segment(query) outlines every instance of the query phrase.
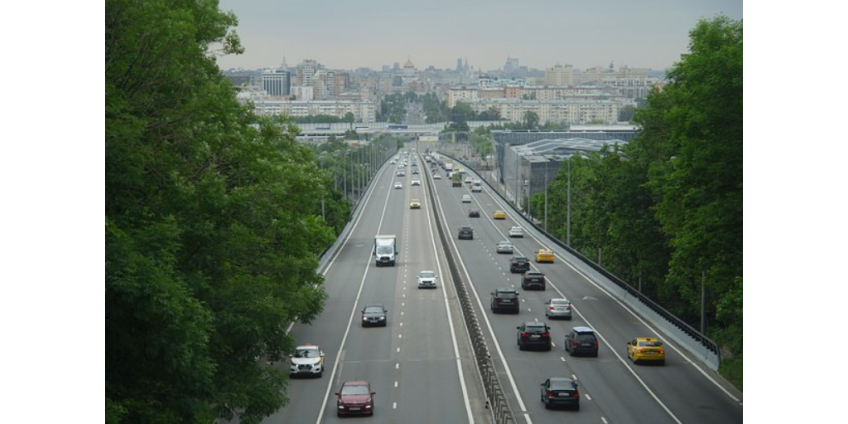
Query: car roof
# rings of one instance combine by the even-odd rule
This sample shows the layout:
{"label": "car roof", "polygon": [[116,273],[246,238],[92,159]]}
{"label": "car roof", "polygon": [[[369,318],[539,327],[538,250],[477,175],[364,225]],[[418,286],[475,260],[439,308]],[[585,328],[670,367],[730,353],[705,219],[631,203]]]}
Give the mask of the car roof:
{"label": "car roof", "polygon": [[376,307],[383,308],[383,305],[381,304],[367,304],[365,307],[365,309],[372,307]]}
{"label": "car roof", "polygon": [[660,341],[659,339],[650,337],[639,337],[635,339],[638,341]]}
{"label": "car roof", "polygon": [[592,328],[581,326],[577,326],[579,327],[574,327],[573,330],[574,331],[578,333],[594,333],[594,331]]}
{"label": "car roof", "polygon": [[527,261],[528,259],[527,257],[519,256],[515,256],[511,259],[518,260],[523,260]]}
{"label": "car roof", "polygon": [[514,289],[510,288],[500,288],[495,290],[498,292],[507,293],[516,293],[518,292]]}
{"label": "car roof", "polygon": [[559,301],[563,302],[567,302],[571,303],[569,302],[571,301],[566,298],[552,298],[548,301],[552,302]]}

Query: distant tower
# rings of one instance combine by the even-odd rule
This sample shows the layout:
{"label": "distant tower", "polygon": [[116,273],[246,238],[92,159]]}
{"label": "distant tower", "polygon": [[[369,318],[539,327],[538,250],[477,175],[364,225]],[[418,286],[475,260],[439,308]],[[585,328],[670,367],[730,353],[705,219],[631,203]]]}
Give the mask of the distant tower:
{"label": "distant tower", "polygon": [[613,61],[611,61],[609,67],[609,71],[612,72],[614,71],[614,65]]}
{"label": "distant tower", "polygon": [[282,61],[282,62],[279,68],[279,69],[288,70],[288,66],[286,61],[285,54]]}

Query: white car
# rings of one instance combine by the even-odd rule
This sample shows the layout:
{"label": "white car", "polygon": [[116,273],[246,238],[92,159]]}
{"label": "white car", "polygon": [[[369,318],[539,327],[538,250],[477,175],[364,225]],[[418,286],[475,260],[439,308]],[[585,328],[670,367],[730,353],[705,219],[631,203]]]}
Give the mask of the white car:
{"label": "white car", "polygon": [[418,277],[418,288],[436,288],[436,283],[435,281],[437,278],[434,271],[427,270],[419,272]]}
{"label": "white car", "polygon": [[420,186],[421,184],[420,180],[414,179],[411,182],[411,186]]}
{"label": "white car", "polygon": [[523,231],[522,227],[516,226],[512,226],[509,230],[508,235],[509,233],[509,237],[519,237],[523,238]]}
{"label": "white car", "polygon": [[471,203],[471,195],[467,194],[464,194],[462,197],[462,203]]}
{"label": "white car", "polygon": [[394,189],[402,189],[402,183],[400,182],[395,182],[394,187]]}
{"label": "white car", "polygon": [[503,253],[512,254],[513,252],[513,245],[511,242],[507,241],[501,241],[497,246],[497,253]]}
{"label": "white car", "polygon": [[316,346],[308,344],[296,347],[294,354],[290,355],[290,375],[294,376],[299,375],[316,375],[321,378],[324,368],[323,363],[324,353]]}
{"label": "white car", "polygon": [[439,179],[439,180],[441,179],[441,175],[437,173],[436,172],[433,176],[433,178],[434,180]]}

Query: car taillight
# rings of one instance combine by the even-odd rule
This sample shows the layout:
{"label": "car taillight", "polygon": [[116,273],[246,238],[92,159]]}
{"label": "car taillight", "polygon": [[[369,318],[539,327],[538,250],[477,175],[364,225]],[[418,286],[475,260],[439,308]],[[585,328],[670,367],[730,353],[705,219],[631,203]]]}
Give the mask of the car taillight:
{"label": "car taillight", "polygon": [[660,349],[659,348],[658,353],[663,354],[664,354],[664,349]]}
{"label": "car taillight", "polygon": [[579,397],[579,393],[580,392],[577,391],[573,392],[572,397]]}
{"label": "car taillight", "polygon": [[572,343],[573,348],[574,347],[577,347],[578,345],[578,344],[575,339]]}
{"label": "car taillight", "polygon": [[540,335],[543,337],[549,338],[550,336],[550,334],[551,333],[547,332]]}
{"label": "car taillight", "polygon": [[551,311],[555,310],[555,307],[554,306],[550,306],[550,310],[553,310]]}
{"label": "car taillight", "polygon": [[548,391],[548,397],[556,397],[557,395],[557,394],[551,391]]}
{"label": "car taillight", "polygon": [[529,337],[529,334],[525,332],[523,332],[519,335],[522,337]]}
{"label": "car taillight", "polygon": [[598,342],[597,339],[594,343],[594,345],[596,348],[600,345],[598,345]]}

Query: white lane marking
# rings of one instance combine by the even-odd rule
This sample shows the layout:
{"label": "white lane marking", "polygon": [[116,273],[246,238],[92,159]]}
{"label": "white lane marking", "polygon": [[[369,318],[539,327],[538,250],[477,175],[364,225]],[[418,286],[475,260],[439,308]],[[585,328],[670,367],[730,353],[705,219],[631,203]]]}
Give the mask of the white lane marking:
{"label": "white lane marking", "polygon": [[[460,379],[460,383],[466,408],[468,422],[472,424],[475,422],[473,417],[467,390],[463,372],[463,368],[457,342],[446,289],[442,290],[447,316],[449,323],[450,332],[456,360],[457,371]],[[430,213],[427,220],[431,236],[431,242],[436,258],[436,264],[439,275],[444,276],[439,258],[439,253],[436,245],[434,232]],[[425,186],[425,202],[429,202],[429,198],[426,194],[427,189]]]}
{"label": "white lane marking", "polygon": [[398,386],[398,381],[395,381],[394,383],[394,387],[397,388]]}
{"label": "white lane marking", "polygon": [[601,417],[602,422],[605,424],[607,424],[608,423],[606,419],[604,418],[606,417]]}
{"label": "white lane marking", "polygon": [[528,424],[532,424],[532,422],[528,413],[525,413],[524,415],[525,419]]}
{"label": "white lane marking", "polygon": [[398,324],[402,327],[403,325],[402,321],[401,323]]}
{"label": "white lane marking", "polygon": [[576,381],[577,379],[577,378],[573,373],[572,375],[572,379]]}
{"label": "white lane marking", "polygon": [[592,400],[589,394],[585,394],[585,397],[590,401]]}
{"label": "white lane marking", "polygon": [[398,338],[402,338],[402,334],[398,334]]}
{"label": "white lane marking", "polygon": [[[628,363],[624,361],[618,353],[599,331],[596,330],[597,336],[603,341],[618,360],[624,365],[643,387],[655,400],[678,424],[682,424],[680,420],[674,414],[647,385],[629,365]],[[597,288],[601,290],[627,310],[635,317],[645,324],[641,319],[628,309],[620,302],[578,270],[569,264],[564,258],[560,257],[560,259],[572,269],[583,277]],[[572,308],[586,323],[590,327],[595,328],[579,311],[576,307],[572,306]],[[550,279],[548,281],[553,289],[562,297],[566,297]],[[495,226],[493,222],[490,220],[496,231],[503,236],[503,234],[500,229]],[[531,235],[532,238],[540,244],[544,244],[540,240]],[[511,381],[513,381],[511,373],[507,373]],[[500,352],[500,348],[495,339],[499,354]],[[520,253],[520,250],[517,250],[521,256],[527,256]],[[478,299],[478,303],[482,309],[482,305]],[[521,397],[517,397],[521,405]],[[531,266],[538,269],[535,265],[531,264]],[[466,275],[470,279],[470,275],[469,277],[466,269]],[[522,412],[526,411],[525,410],[522,405]],[[486,320],[487,324],[489,323],[487,318]],[[460,256],[460,264],[462,260]],[[492,336],[494,339],[494,335],[492,332]],[[464,264],[463,265],[463,269],[465,269]],[[517,396],[517,389],[516,394]]]}
{"label": "white lane marking", "polygon": [[566,361],[565,357],[561,357],[562,362],[566,362]]}
{"label": "white lane marking", "polygon": [[[736,397],[709,375],[696,363],[680,350],[673,345],[655,329],[652,327],[626,305],[582,272],[576,268],[563,257],[555,253],[555,255],[574,271],[583,277],[584,279],[617,303],[658,337],[663,341],[666,346],[671,348],[693,366],[705,377],[729,397],[734,401],[741,404],[741,400]],[[566,297],[559,289],[554,286],[554,288],[561,296]],[[540,244],[544,244],[533,235],[529,235]]]}
{"label": "white lane marking", "polygon": [[[511,371],[508,363],[505,358],[502,350],[486,313],[479,294],[476,289],[466,268],[461,254],[457,254],[457,258],[460,265],[464,272],[465,276],[477,302],[479,309],[482,313],[482,316],[494,344],[496,350],[503,365],[514,394],[527,423],[531,423],[530,418],[514,378]],[[451,243],[455,252],[460,252],[454,239],[450,238]],[[446,216],[440,202],[438,206],[442,217]]]}
{"label": "white lane marking", "polygon": [[399,353],[401,348],[399,346],[397,349],[397,353]]}
{"label": "white lane marking", "polygon": [[393,402],[393,409],[397,409],[397,402]]}
{"label": "white lane marking", "polygon": [[[328,383],[322,405],[324,405],[319,412],[316,424],[321,424],[324,412],[327,408],[329,396],[336,371],[339,365],[338,358],[340,358],[346,342],[360,299],[362,293],[372,258],[372,251],[369,250],[365,268],[350,316],[349,321],[337,354]],[[377,234],[380,234],[380,229],[382,225],[391,191],[388,191],[380,219]],[[355,231],[355,225],[349,233],[348,237]],[[363,207],[363,212],[367,203]],[[356,220],[358,225],[359,219]]]}
{"label": "white lane marking", "polygon": [[399,363],[396,363],[396,369],[399,369]]}
{"label": "white lane marking", "polygon": [[556,347],[556,344],[553,342],[551,342],[552,347]]}

